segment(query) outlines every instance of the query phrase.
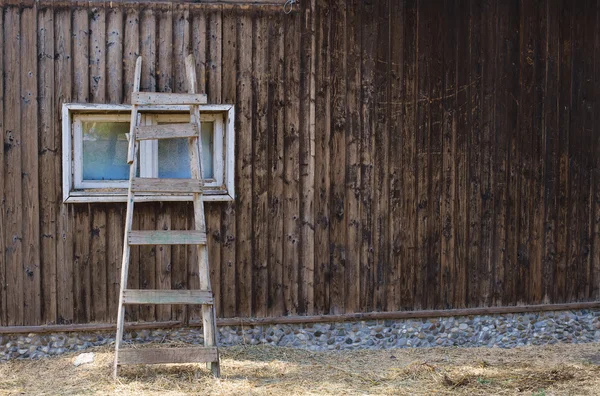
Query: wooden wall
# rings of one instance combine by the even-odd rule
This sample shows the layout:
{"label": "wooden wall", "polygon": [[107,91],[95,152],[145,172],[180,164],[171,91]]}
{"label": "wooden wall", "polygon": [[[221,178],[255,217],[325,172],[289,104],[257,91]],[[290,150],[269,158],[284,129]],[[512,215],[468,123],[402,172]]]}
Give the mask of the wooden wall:
{"label": "wooden wall", "polygon": [[[0,155],[0,184],[3,188],[0,217],[0,326],[115,321],[125,204],[61,204],[61,107],[64,102],[129,103],[135,57],[143,55],[142,89],[185,93],[184,55],[194,52],[200,85],[211,103],[236,103],[236,202],[207,204],[212,283],[219,317],[261,317],[282,315],[480,307],[583,301],[600,299],[600,65],[600,8],[597,1],[369,0],[302,0],[302,10],[285,16],[279,7],[171,3],[32,1],[27,6],[4,0],[0,19],[1,125],[4,148]],[[194,288],[198,285],[193,248],[160,246],[134,248],[130,276],[132,288]],[[139,204],[133,226],[144,229],[187,228],[192,220],[191,204]],[[198,318],[197,308],[144,306],[128,309],[130,320],[182,320]]]}

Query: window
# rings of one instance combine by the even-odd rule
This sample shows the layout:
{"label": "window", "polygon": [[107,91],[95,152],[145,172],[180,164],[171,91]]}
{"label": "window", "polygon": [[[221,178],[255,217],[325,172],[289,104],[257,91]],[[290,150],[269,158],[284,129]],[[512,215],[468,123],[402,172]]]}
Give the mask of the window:
{"label": "window", "polygon": [[[63,110],[63,202],[126,202],[129,173],[129,166],[126,162],[130,121],[130,105],[64,104]],[[210,201],[232,200],[234,196],[233,175],[234,168],[233,155],[234,150],[233,105],[201,105],[202,170],[205,181],[205,200]],[[188,139],[145,140],[140,142],[137,174],[141,177],[177,178],[190,178]],[[141,113],[141,124],[154,125],[189,122],[189,110],[183,106],[172,106],[168,112],[148,111]],[[191,200],[191,194],[178,196],[166,195],[159,200]],[[150,196],[141,196],[139,200],[151,200],[157,198]]]}

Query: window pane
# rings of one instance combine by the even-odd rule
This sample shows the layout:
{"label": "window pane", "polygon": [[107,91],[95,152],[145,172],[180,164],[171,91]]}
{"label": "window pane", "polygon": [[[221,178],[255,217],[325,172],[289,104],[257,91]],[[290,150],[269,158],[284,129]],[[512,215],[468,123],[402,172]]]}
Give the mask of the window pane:
{"label": "window pane", "polygon": [[[181,139],[164,139],[158,141],[158,166],[160,178],[191,178],[188,145],[188,138]],[[201,126],[202,150],[202,163],[203,177],[206,179],[214,178],[213,161],[213,135],[214,122],[202,122]]]}
{"label": "window pane", "polygon": [[129,177],[129,166],[126,161],[128,145],[126,135],[129,131],[129,122],[86,121],[82,123],[83,133],[83,180],[127,180]]}

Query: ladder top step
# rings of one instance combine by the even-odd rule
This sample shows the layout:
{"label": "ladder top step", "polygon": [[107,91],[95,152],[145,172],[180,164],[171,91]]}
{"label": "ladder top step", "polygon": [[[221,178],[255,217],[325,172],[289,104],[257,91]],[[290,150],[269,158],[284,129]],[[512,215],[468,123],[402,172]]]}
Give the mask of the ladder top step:
{"label": "ladder top step", "polygon": [[188,123],[190,124],[168,124],[144,126],[137,126],[135,132],[135,136],[137,140],[163,139],[182,138],[189,138],[198,137],[198,126],[195,124]]}
{"label": "ladder top step", "polygon": [[128,235],[128,244],[133,245],[205,245],[207,240],[205,232],[197,230],[188,230],[150,231],[130,231]]}
{"label": "ladder top step", "polygon": [[175,93],[140,92],[133,92],[131,100],[132,105],[144,106],[169,105],[198,105],[207,103],[207,96],[203,94]]}
{"label": "ladder top step", "polygon": [[123,292],[123,304],[149,304],[153,305],[174,304],[212,305],[215,302],[211,291],[201,290],[160,290],[138,289],[125,289]]}
{"label": "ladder top step", "polygon": [[147,192],[170,193],[201,193],[203,184],[202,180],[194,179],[178,179],[156,178],[134,178],[131,185],[133,192]]}
{"label": "ladder top step", "polygon": [[190,363],[218,362],[218,351],[216,347],[187,347],[185,348],[159,348],[119,349],[118,362],[119,365],[134,364],[141,364]]}

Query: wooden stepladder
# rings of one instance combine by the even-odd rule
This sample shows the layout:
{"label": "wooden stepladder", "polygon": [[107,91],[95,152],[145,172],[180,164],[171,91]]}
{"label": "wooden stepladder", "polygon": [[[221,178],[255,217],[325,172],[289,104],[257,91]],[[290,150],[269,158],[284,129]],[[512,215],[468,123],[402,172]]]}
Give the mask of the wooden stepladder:
{"label": "wooden stepladder", "polygon": [[[189,55],[186,59],[186,68],[190,92],[186,94],[139,92],[141,73],[141,56],[137,59],[135,71],[135,81],[132,95],[131,124],[129,139],[128,161],[130,169],[123,253],[113,376],[116,380],[119,365],[132,364],[185,363],[205,362],[215,376],[220,376],[219,356],[216,344],[216,321],[213,297],[210,284],[204,205],[202,200],[203,184],[201,155],[202,151],[200,113],[199,105],[206,102],[206,95],[196,93],[196,76],[193,57]],[[198,304],[202,306],[204,341],[204,347],[182,348],[143,348],[137,349],[121,348],[124,327],[125,307],[129,304]],[[158,245],[156,244],[179,245],[197,245],[198,253],[200,290],[136,290],[127,288],[128,271],[131,245]],[[194,219],[195,230],[182,231],[144,231],[132,230],[133,211],[136,194],[156,196],[157,201],[163,195],[193,193]],[[171,179],[141,178],[136,175],[138,162],[139,142],[143,140],[165,139],[188,138],[191,174],[191,179]],[[190,124],[153,125],[145,126],[140,124],[139,112],[149,105],[154,110],[177,105],[190,107]]]}

